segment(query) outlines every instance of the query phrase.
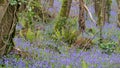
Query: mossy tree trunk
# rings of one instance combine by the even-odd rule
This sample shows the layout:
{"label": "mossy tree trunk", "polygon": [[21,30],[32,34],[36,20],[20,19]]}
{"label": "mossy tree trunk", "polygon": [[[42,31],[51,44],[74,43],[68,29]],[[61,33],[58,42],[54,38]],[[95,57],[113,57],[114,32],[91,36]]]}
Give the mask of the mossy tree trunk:
{"label": "mossy tree trunk", "polygon": [[69,16],[71,6],[72,0],[63,0],[60,12],[59,16],[61,17],[65,17],[68,18]]}
{"label": "mossy tree trunk", "polygon": [[[65,25],[67,22],[66,21],[69,16],[71,6],[72,0],[63,0],[62,3],[62,4],[59,15],[58,14],[58,18],[55,22],[55,28],[54,26],[55,32],[57,31],[61,31],[63,27],[65,29],[66,29],[65,26]],[[64,22],[61,22],[62,21]]]}
{"label": "mossy tree trunk", "polygon": [[119,28],[120,26],[120,0],[115,0],[117,1],[118,9],[118,24],[117,22]]}
{"label": "mossy tree trunk", "polygon": [[49,6],[52,7],[53,7],[54,4],[54,0],[49,0]]}
{"label": "mossy tree trunk", "polygon": [[[104,10],[103,8],[104,17],[104,21],[108,22],[109,24],[109,19],[110,15],[111,5],[112,1],[110,0],[104,0],[103,5]],[[99,15],[99,11],[100,5],[101,4],[100,0],[94,0],[94,4],[96,16],[98,16]]]}
{"label": "mossy tree trunk", "polygon": [[[98,17],[97,24],[98,28],[99,26],[100,32],[100,36],[99,43],[101,44],[103,39],[102,35],[102,31],[103,29],[102,28],[104,24],[106,21],[109,22],[109,18],[110,14],[109,13],[111,8],[110,5],[111,7],[110,1],[112,0],[94,0],[95,11],[96,15]],[[108,4],[108,2],[109,2],[109,3]]]}
{"label": "mossy tree trunk", "polygon": [[105,17],[104,16],[105,20],[103,20],[107,22],[110,23],[109,18],[110,18],[110,14],[111,8],[112,0],[105,0],[104,6],[105,5],[104,13]]}
{"label": "mossy tree trunk", "polygon": [[[17,21],[16,16],[16,7],[14,6],[12,6],[5,0],[4,1],[2,0],[0,0],[0,57],[1,56],[8,53],[10,51],[11,51],[14,46],[13,40],[15,31],[16,21]],[[3,2],[2,4],[1,1],[3,1]]]}
{"label": "mossy tree trunk", "polygon": [[78,24],[79,22],[79,28],[80,32],[84,32],[85,30],[85,22],[84,11],[85,13],[84,4],[84,0],[79,0],[79,19]]}
{"label": "mossy tree trunk", "polygon": [[103,8],[104,18],[104,22],[110,23],[109,18],[110,18],[110,14],[111,8],[112,0],[104,0],[103,5],[104,10]]}
{"label": "mossy tree trunk", "polygon": [[94,5],[96,16],[98,16],[99,9],[100,5],[100,0],[94,0]]}
{"label": "mossy tree trunk", "polygon": [[102,28],[104,24],[104,0],[99,0],[100,4],[99,2],[99,6],[98,17],[98,24],[100,31],[100,38],[99,42],[102,43],[102,38],[103,40],[102,33]]}

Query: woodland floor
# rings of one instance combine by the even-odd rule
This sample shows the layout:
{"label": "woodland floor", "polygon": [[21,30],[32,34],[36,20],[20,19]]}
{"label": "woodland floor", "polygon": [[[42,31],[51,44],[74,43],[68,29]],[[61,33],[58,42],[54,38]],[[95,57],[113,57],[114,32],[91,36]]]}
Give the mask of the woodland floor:
{"label": "woodland floor", "polygon": [[[2,68],[87,68],[86,66],[88,66],[88,68],[116,68],[120,68],[120,54],[118,53],[113,53],[110,55],[102,53],[101,49],[98,48],[98,45],[94,45],[96,46],[88,51],[74,50],[68,50],[67,45],[68,44],[63,44],[62,42],[58,41],[57,42],[52,39],[50,33],[52,33],[53,29],[52,27],[54,26],[53,23],[49,23],[45,24],[41,23],[37,23],[36,25],[39,25],[44,28],[44,30],[40,29],[41,33],[40,35],[41,39],[35,39],[32,43],[25,39],[25,38],[18,35],[15,36],[14,41],[15,44],[17,48],[20,48],[21,50],[29,52],[33,56],[32,60],[30,57],[30,59],[20,58],[19,56],[11,55],[4,56],[2,60],[1,58],[0,61],[1,65],[0,68],[4,67]],[[106,22],[104,26],[103,27],[103,38],[107,40],[114,41],[118,42],[120,35],[120,28],[118,28],[116,22],[117,24],[117,9],[115,8],[117,5],[115,1],[113,0],[112,7],[110,14],[111,14],[110,18],[110,22]],[[86,20],[86,25],[87,29],[91,28],[94,29],[95,32],[98,32],[99,30],[99,29],[88,17]],[[48,10],[52,13],[54,10],[55,14],[57,14],[60,8],[60,2],[59,2],[56,0],[55,1],[54,5],[54,9],[52,8],[51,8]],[[76,16],[77,18],[78,12],[76,3],[73,3],[72,6],[70,16],[72,17]],[[91,12],[93,15],[95,19],[96,19],[94,11],[93,4],[88,4],[88,7]],[[49,48],[49,46],[57,47],[55,46],[57,46],[61,53],[60,55],[57,50]],[[93,39],[96,44],[98,43],[97,40],[98,42],[99,35],[96,35],[94,39]],[[18,24],[16,28],[18,32],[19,31],[22,29],[22,28],[20,24]],[[82,36],[91,38],[94,36],[90,34],[85,34]]]}

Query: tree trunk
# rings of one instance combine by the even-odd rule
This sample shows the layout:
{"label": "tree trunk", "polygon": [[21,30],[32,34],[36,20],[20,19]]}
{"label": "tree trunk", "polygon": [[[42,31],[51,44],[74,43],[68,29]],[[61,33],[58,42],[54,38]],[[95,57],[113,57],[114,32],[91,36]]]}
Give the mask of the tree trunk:
{"label": "tree trunk", "polygon": [[79,28],[80,32],[84,32],[85,30],[85,24],[84,11],[84,0],[79,0],[79,22],[78,20],[79,24]]}
{"label": "tree trunk", "polygon": [[72,0],[63,0],[63,1],[60,12],[60,17],[64,17],[68,18],[69,16],[71,6]]}
{"label": "tree trunk", "polygon": [[50,0],[49,2],[49,6],[52,7],[53,7],[54,3],[54,0]]}
{"label": "tree trunk", "polygon": [[17,21],[16,16],[16,7],[15,6],[11,6],[6,0],[4,0],[4,3],[1,3],[0,1],[0,56],[1,56],[8,53],[10,50],[11,52],[11,50],[14,46],[13,39],[15,31],[16,21]]}
{"label": "tree trunk", "polygon": [[104,22],[106,22],[110,23],[109,19],[110,17],[111,4],[113,2],[110,0],[104,0],[103,5],[104,10],[103,8],[104,18]]}
{"label": "tree trunk", "polygon": [[102,43],[102,38],[103,40],[102,33],[102,28],[104,24],[104,0],[98,0],[100,1],[98,14],[98,24],[100,31],[100,38],[99,43]]}
{"label": "tree trunk", "polygon": [[118,24],[117,22],[119,28],[120,26],[120,0],[115,0],[117,1],[118,9]]}
{"label": "tree trunk", "polygon": [[100,0],[94,0],[94,4],[96,16],[98,16],[99,9],[100,5]]}
{"label": "tree trunk", "polygon": [[[111,7],[111,2],[113,1],[109,0],[104,0],[103,5],[104,10],[103,8],[104,17],[104,21],[109,22],[110,13]],[[94,0],[94,4],[96,16],[98,16],[99,12],[100,4],[101,4],[100,0]]]}
{"label": "tree trunk", "polygon": [[[60,33],[63,27],[64,29],[67,29],[65,28],[66,20],[67,20],[67,18],[69,17],[70,9],[71,7],[72,0],[63,0],[62,5],[60,10],[59,17],[58,17],[58,20],[56,20],[56,24],[55,24],[54,30],[55,29],[55,33],[56,31],[60,31]],[[62,20],[63,22],[61,22]],[[59,24],[61,24],[60,26]],[[59,26],[58,26],[59,25]]]}
{"label": "tree trunk", "polygon": [[104,11],[105,15],[104,13],[105,17],[105,21],[109,23],[110,23],[109,18],[110,18],[110,14],[111,8],[112,0],[107,0],[105,3],[105,13]]}

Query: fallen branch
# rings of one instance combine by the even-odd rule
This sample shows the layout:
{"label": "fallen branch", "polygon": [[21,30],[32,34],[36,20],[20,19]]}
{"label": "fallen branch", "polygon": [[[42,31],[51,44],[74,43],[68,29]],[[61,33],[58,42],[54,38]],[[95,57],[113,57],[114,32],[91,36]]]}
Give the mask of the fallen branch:
{"label": "fallen branch", "polygon": [[93,18],[92,14],[86,5],[84,3],[84,7],[86,11],[87,11],[89,15],[91,20],[92,20],[93,23],[96,23],[95,19]]}

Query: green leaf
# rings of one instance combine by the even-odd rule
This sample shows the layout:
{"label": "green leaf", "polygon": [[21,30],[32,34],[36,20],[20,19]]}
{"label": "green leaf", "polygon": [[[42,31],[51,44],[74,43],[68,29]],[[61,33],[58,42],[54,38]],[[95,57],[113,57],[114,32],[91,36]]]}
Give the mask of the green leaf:
{"label": "green leaf", "polygon": [[31,32],[33,31],[29,28],[27,32],[26,37],[29,41],[30,40],[31,43],[35,38],[35,36],[34,32]]}
{"label": "green leaf", "polygon": [[19,19],[21,20],[21,24],[24,28],[26,23],[25,19]]}
{"label": "green leaf", "polygon": [[82,68],[88,68],[88,65],[83,59],[82,64]]}
{"label": "green leaf", "polygon": [[36,34],[36,39],[43,39],[42,34],[40,30],[38,30]]}
{"label": "green leaf", "polygon": [[22,32],[22,31],[21,29],[19,33],[20,35],[20,36],[24,38],[24,36]]}
{"label": "green leaf", "polygon": [[67,65],[66,68],[72,68],[72,65]]}

